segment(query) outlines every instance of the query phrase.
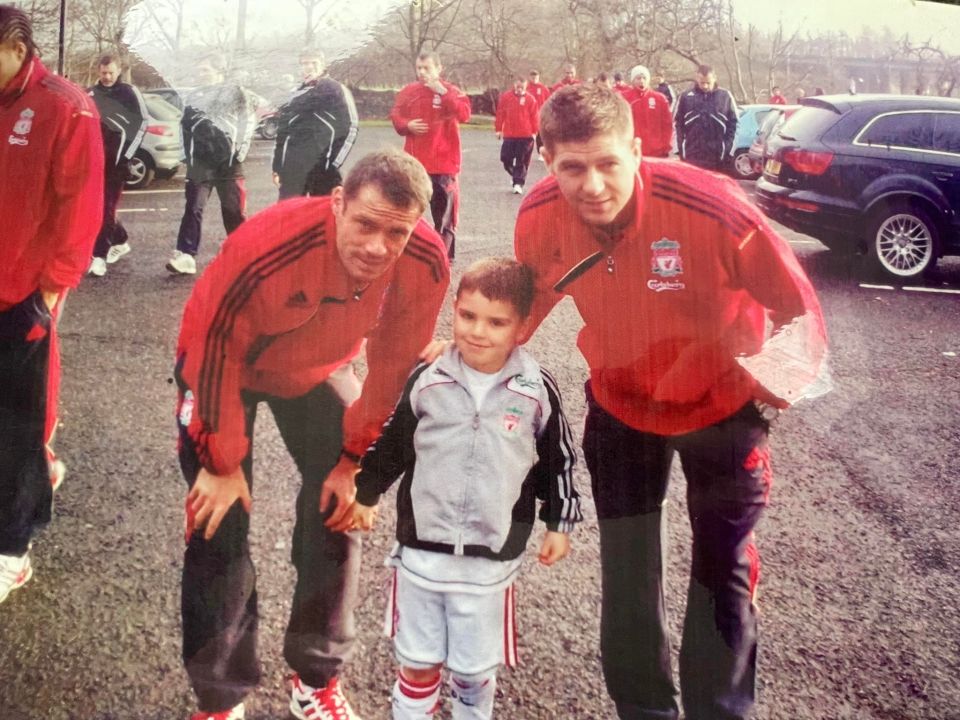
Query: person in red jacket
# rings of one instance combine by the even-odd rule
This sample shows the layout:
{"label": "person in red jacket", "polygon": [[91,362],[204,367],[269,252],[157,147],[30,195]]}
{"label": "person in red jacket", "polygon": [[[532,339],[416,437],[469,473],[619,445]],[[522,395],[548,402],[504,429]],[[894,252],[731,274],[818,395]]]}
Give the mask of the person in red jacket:
{"label": "person in red jacket", "polygon": [[398,93],[390,115],[396,132],[405,137],[404,150],[421,162],[431,177],[433,192],[430,207],[435,229],[442,236],[450,259],[454,259],[459,203],[458,175],[461,167],[461,146],[459,124],[470,120],[471,110],[469,97],[453,84],[441,79],[442,66],[438,52],[427,51],[420,54],[416,61],[417,82],[408,84]]}
{"label": "person in red jacket", "polygon": [[668,101],[662,94],[650,88],[650,71],[644,66],[638,65],[632,68],[630,75],[633,88],[623,96],[631,106],[635,136],[641,140],[641,150],[644,156],[653,157],[667,157],[671,149],[673,134],[673,120]]}
{"label": "person in red jacket", "polygon": [[0,399],[0,602],[32,577],[29,549],[35,528],[49,521],[53,487],[62,478],[64,467],[48,450],[56,423],[59,358],[56,333],[57,316],[68,288],[76,287],[87,269],[95,239],[102,220],[103,156],[99,117],[91,99],[81,88],[48,72],[39,59],[28,15],[10,5],[0,5],[0,125],[5,136],[0,147],[0,217],[5,225],[0,246],[0,376],[4,381]]}
{"label": "person in red jacket", "polygon": [[513,193],[522,194],[533,150],[535,139],[539,129],[539,106],[536,100],[526,89],[526,80],[521,76],[517,76],[514,81],[512,91],[501,93],[498,102],[495,121],[495,131],[498,139],[502,140],[500,159],[507,173],[511,175]]}
{"label": "person in red jacket", "polygon": [[[540,82],[540,74],[538,69],[531,69],[528,74],[528,80],[527,91],[537,99],[538,109],[543,106],[550,94],[550,90],[547,86]],[[538,132],[535,139],[536,157],[542,161],[542,159],[539,155],[542,143]]]}
{"label": "person in red jacket", "polygon": [[[361,548],[358,534],[334,531],[353,502],[360,459],[381,431],[422,348],[428,344],[450,278],[443,242],[421,217],[430,201],[431,181],[421,164],[396,148],[363,157],[330,196],[292,198],[260,212],[233,232],[197,283],[185,307],[177,348],[179,459],[188,486],[182,597],[183,659],[201,710],[194,720],[230,720],[243,717],[243,697],[258,684],[256,587],[247,538],[251,505],[254,424],[259,403],[268,404],[281,435],[302,476],[292,550],[297,580],[283,654],[295,672],[291,711],[299,719],[323,717],[354,719],[338,682],[339,671],[352,650],[356,635],[353,612],[357,598]],[[365,340],[368,372],[361,394],[350,364]]]}
{"label": "person in red jacket", "polygon": [[769,103],[775,105],[783,105],[787,104],[787,101],[781,90],[780,86],[774,86],[771,90],[770,98],[769,99]]}
{"label": "person in red jacket", "polygon": [[584,322],[577,343],[590,369],[586,390],[588,408],[583,444],[599,520],[602,588],[601,656],[607,687],[621,718],[677,718],[679,713],[665,615],[662,570],[663,510],[672,458],[678,452],[686,479],[693,540],[691,576],[679,667],[686,718],[747,718],[754,700],[757,625],[755,595],[760,566],[753,532],[768,501],[771,479],[768,433],[771,413],[828,390],[825,327],[815,291],[789,247],[733,181],[686,164],[642,159],[639,140],[632,135],[630,109],[614,92],[591,84],[555,92],[541,111],[541,131],[549,176],[535,185],[521,205],[515,229],[515,256],[534,270],[537,290],[530,318],[531,332],[564,296],[571,296]]}
{"label": "person in red jacket", "polygon": [[572,63],[566,63],[563,68],[562,78],[550,89],[551,94],[566,86],[577,84],[581,84],[581,80],[577,77],[576,65]]}

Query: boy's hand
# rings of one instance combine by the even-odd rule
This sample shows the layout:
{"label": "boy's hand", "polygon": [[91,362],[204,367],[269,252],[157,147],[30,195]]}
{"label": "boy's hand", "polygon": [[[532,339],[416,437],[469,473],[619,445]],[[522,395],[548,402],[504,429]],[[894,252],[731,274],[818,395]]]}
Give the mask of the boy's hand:
{"label": "boy's hand", "polygon": [[228,475],[216,476],[205,469],[201,469],[193,486],[187,496],[185,506],[186,513],[185,522],[185,540],[188,544],[194,530],[205,527],[204,539],[208,541],[213,538],[223,518],[238,498],[247,514],[253,506],[249,490],[242,468],[239,467]]}
{"label": "boy's hand", "polygon": [[352,506],[351,510],[353,527],[365,531],[369,531],[373,529],[378,513],[378,506],[366,506],[355,501]]}
{"label": "boy's hand", "polygon": [[428,364],[433,362],[442,355],[449,346],[453,344],[453,340],[437,339],[433,339],[422,349],[418,356],[418,359]]}
{"label": "boy's hand", "polygon": [[359,466],[347,458],[342,457],[323,482],[320,495],[319,508],[321,514],[333,510],[324,525],[334,532],[341,532],[351,529],[352,517],[349,512],[356,496],[355,476],[359,471]]}
{"label": "boy's hand", "polygon": [[569,552],[569,538],[567,534],[553,531],[547,531],[544,536],[539,555],[539,562],[546,566],[551,566],[566,557]]}

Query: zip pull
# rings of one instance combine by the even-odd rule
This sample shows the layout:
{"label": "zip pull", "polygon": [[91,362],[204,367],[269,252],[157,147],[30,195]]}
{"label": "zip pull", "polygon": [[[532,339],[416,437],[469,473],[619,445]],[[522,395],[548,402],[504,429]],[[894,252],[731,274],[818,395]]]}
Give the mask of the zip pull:
{"label": "zip pull", "polygon": [[475,430],[475,431],[479,429],[479,412],[475,412],[474,419],[473,417],[472,429]]}
{"label": "zip pull", "polygon": [[606,261],[607,266],[606,269],[609,274],[613,274],[615,270],[615,260],[612,255],[608,255]]}

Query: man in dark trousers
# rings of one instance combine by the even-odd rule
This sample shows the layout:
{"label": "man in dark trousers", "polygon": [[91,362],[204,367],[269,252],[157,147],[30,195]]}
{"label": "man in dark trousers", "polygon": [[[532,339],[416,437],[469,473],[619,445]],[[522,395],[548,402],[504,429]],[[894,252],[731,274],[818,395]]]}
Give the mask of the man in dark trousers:
{"label": "man in dark trousers", "polygon": [[279,187],[279,199],[304,195],[316,196],[327,195],[342,182],[340,169],[354,145],[358,131],[358,118],[352,94],[346,87],[324,74],[324,59],[321,52],[308,49],[300,54],[302,83],[292,96],[280,109],[276,142],[272,167],[274,181]]}
{"label": "man in dark trousers", "polygon": [[458,179],[462,157],[459,125],[470,120],[471,110],[469,97],[453,84],[441,79],[442,68],[439,53],[429,51],[420,53],[416,61],[417,81],[406,86],[398,93],[390,116],[396,132],[405,137],[404,150],[421,162],[430,175],[434,187],[430,206],[434,227],[443,239],[450,259],[454,259],[456,244],[456,229],[459,211],[459,190]]}
{"label": "man in dark trousers", "polygon": [[[268,207],[234,232],[198,281],[185,307],[177,349],[179,460],[189,489],[186,502],[186,546],[182,585],[183,659],[199,704],[196,720],[233,720],[243,718],[243,699],[259,682],[256,582],[247,539],[251,510],[254,426],[259,404],[267,404],[302,477],[291,554],[297,577],[283,655],[294,672],[290,711],[299,720],[326,718],[356,720],[339,684],[339,673],[355,646],[354,608],[357,602],[362,541],[357,533],[332,531],[351,509],[360,459],[380,433],[422,348],[429,342],[449,281],[449,266],[441,239],[421,217],[429,202],[432,182],[418,161],[395,148],[363,157],[330,196],[292,199]],[[360,394],[350,364],[365,342],[368,372]],[[269,473],[261,480],[269,493]]]}
{"label": "man in dark trousers", "polygon": [[225,61],[220,55],[210,55],[199,62],[196,69],[198,87],[186,97],[184,113],[181,120],[182,138],[187,167],[187,178],[185,188],[185,207],[178,234],[175,253],[165,266],[173,274],[193,275],[197,272],[196,257],[200,245],[203,214],[206,203],[215,188],[219,197],[224,227],[228,235],[245,220],[246,200],[243,163],[249,149],[257,122],[256,113],[257,101],[253,94],[234,82],[225,82]]}
{"label": "man in dark trousers", "polygon": [[63,464],[50,458],[49,447],[56,422],[60,367],[56,328],[62,301],[69,288],[76,287],[88,266],[94,239],[100,226],[103,197],[103,149],[96,106],[84,90],[48,72],[40,60],[28,15],[9,5],[0,5],[0,123],[5,135],[0,146],[0,216],[3,220],[3,239],[0,243],[0,375],[4,387],[0,393],[0,602],[30,579],[33,572],[29,552],[34,531],[50,520],[52,491],[63,475]]}
{"label": "man in dark trousers", "polygon": [[500,159],[505,169],[511,176],[511,188],[513,193],[522,194],[533,150],[535,137],[539,129],[539,105],[534,97],[526,91],[526,80],[521,76],[516,76],[511,92],[501,93],[496,110],[495,129],[498,139],[502,140]]}
{"label": "man in dark trousers", "polygon": [[682,160],[706,169],[721,170],[730,162],[738,120],[736,103],[728,90],[717,87],[716,76],[710,65],[699,65],[694,86],[680,96],[674,117],[679,155]]}
{"label": "man in dark trousers", "polygon": [[135,87],[120,80],[120,69],[118,61],[112,54],[101,56],[98,65],[99,80],[90,91],[100,115],[105,164],[103,210],[103,223],[95,243],[89,273],[100,278],[106,274],[108,264],[112,264],[130,252],[127,231],[117,217],[117,207],[128,176],[128,164],[141,145],[148,122],[148,114],[141,94]]}
{"label": "man in dark trousers", "polygon": [[686,481],[692,536],[692,564],[679,664],[683,706],[687,720],[741,720],[748,717],[754,702],[757,647],[756,590],[760,567],[754,531],[767,504],[772,480],[768,439],[770,411],[826,391],[826,345],[823,319],[814,289],[788,246],[731,179],[678,162],[641,162],[640,141],[632,133],[630,108],[613,90],[583,84],[556,92],[541,111],[541,132],[549,176],[532,188],[522,203],[516,223],[515,255],[535,272],[536,295],[529,319],[531,332],[560,300],[570,295],[584,321],[577,343],[590,369],[583,446],[598,516],[602,581],[601,656],[606,685],[622,720],[677,720],[679,713],[664,602],[664,506],[673,455],[679,454]]}

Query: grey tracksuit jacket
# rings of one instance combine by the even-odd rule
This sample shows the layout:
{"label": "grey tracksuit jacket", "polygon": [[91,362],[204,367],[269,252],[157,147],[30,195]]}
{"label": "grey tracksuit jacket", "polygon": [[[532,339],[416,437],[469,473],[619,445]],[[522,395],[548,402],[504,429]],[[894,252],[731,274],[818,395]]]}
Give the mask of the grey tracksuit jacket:
{"label": "grey tracksuit jacket", "polygon": [[537,499],[543,501],[539,516],[551,530],[568,532],[582,517],[572,475],[575,458],[572,435],[563,412],[555,382],[523,348],[514,350],[478,411],[464,378],[459,354],[453,346],[432,364],[419,366],[409,378],[401,398],[378,439],[365,454],[357,481],[357,502],[372,507],[396,479],[402,476],[398,492],[397,539],[403,546],[444,553],[510,561],[523,553],[535,519]]}

